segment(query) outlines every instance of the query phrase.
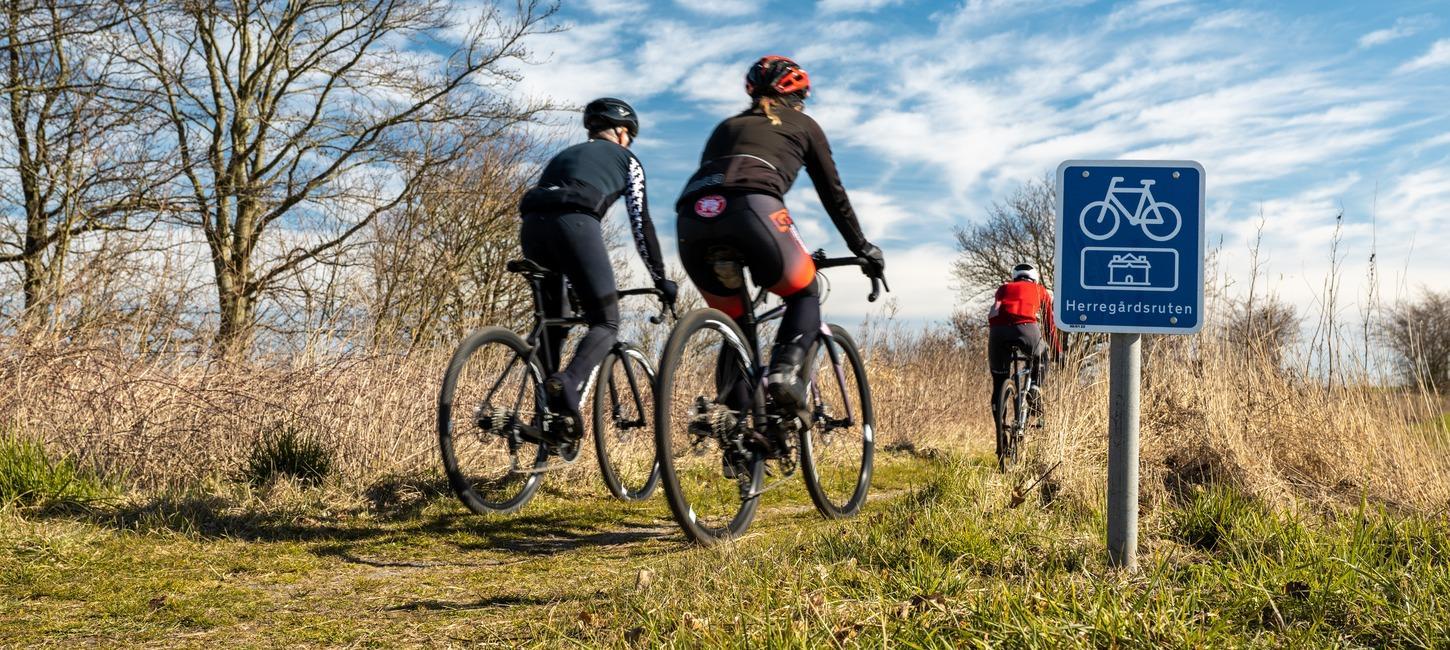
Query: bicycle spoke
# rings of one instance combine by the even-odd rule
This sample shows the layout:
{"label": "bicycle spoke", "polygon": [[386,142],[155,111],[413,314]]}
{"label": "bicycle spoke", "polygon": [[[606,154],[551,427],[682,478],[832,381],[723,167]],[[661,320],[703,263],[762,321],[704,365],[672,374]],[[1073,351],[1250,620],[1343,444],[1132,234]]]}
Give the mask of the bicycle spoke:
{"label": "bicycle spoke", "polygon": [[807,466],[806,481],[818,509],[828,517],[848,516],[858,510],[869,488],[874,441],[873,420],[865,369],[854,344],[843,330],[833,327],[833,343],[829,348],[823,338],[817,346],[812,384],[815,404],[811,427],[804,435],[803,460]]}
{"label": "bicycle spoke", "polygon": [[599,367],[600,387],[595,395],[593,419],[596,449],[604,481],[614,496],[628,500],[644,499],[653,491],[658,479],[658,467],[653,436],[648,424],[654,408],[652,373],[644,354],[630,347],[625,353],[612,352]]}
{"label": "bicycle spoke", "polygon": [[682,527],[694,540],[708,543],[739,534],[753,516],[761,473],[759,460],[743,444],[756,391],[749,381],[754,373],[742,348],[740,338],[719,312],[704,310],[686,315],[670,340],[660,371],[660,420],[656,422],[657,443],[666,469],[665,480],[671,508]]}
{"label": "bicycle spoke", "polygon": [[[526,347],[513,333],[493,328],[477,333],[466,340],[450,366],[440,403],[441,427],[440,438],[450,479],[466,505],[480,512],[504,512],[516,509],[529,499],[539,481],[526,473],[543,460],[539,446],[522,438],[521,433],[534,424],[538,378],[533,366],[525,360]],[[477,406],[453,409],[452,404]],[[505,397],[505,402],[496,401],[494,397]]]}

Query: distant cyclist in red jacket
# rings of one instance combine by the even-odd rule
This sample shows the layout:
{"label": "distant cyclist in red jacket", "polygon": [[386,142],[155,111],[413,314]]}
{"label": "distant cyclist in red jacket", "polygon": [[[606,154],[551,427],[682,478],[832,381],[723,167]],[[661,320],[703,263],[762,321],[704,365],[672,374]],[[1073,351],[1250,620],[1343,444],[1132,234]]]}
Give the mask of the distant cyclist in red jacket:
{"label": "distant cyclist in red jacket", "polygon": [[[1051,292],[1041,285],[1038,271],[1030,264],[1023,263],[1013,267],[1011,280],[997,289],[988,320],[990,330],[988,348],[989,366],[993,377],[992,412],[997,414],[997,399],[1002,385],[1009,378],[1012,348],[1021,348],[1031,360],[1034,383],[1041,387],[1045,379],[1050,341],[1052,348],[1060,350],[1053,318]],[[1043,340],[1045,327],[1048,340]]]}

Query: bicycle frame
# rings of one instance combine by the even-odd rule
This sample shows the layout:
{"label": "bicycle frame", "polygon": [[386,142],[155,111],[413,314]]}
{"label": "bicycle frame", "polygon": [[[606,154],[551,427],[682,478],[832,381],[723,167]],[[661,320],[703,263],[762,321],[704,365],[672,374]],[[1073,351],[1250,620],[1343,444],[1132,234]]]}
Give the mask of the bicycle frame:
{"label": "bicycle frame", "polygon": [[[1153,204],[1150,187],[1154,183],[1147,180],[1145,185],[1139,188],[1118,187],[1118,183],[1124,179],[1120,177],[1113,177],[1110,182],[1105,202],[1112,205],[1122,213],[1130,225],[1140,226],[1144,223],[1152,225],[1164,223],[1161,214],[1155,219],[1143,216],[1144,208]],[[1125,205],[1117,195],[1126,193],[1139,194],[1138,203],[1135,210],[1129,212]],[[1099,221],[1105,216],[1100,212]],[[1107,204],[1101,209],[1106,212]]]}
{"label": "bicycle frame", "polygon": [[[519,272],[529,284],[533,308],[532,314],[533,324],[525,340],[531,350],[526,363],[553,357],[549,345],[549,337],[544,335],[549,327],[570,327],[588,324],[585,319],[577,316],[561,317],[547,317],[543,295],[543,282],[553,274],[533,271]],[[639,384],[631,367],[625,363],[625,372],[633,394],[636,398],[636,412],[641,413],[641,420],[627,424],[637,427],[645,425],[642,416],[645,407],[638,402]],[[520,358],[514,356],[484,397],[483,403],[490,403]],[[542,377],[536,377],[534,383],[535,401],[546,414]],[[660,295],[656,289],[631,289],[617,292],[619,297],[643,295]],[[513,427],[508,440],[511,453],[521,445],[519,427]],[[515,405],[522,401],[521,394],[515,398]],[[595,380],[591,374],[590,385]],[[590,392],[587,385],[584,393]],[[617,397],[612,391],[610,397]],[[619,408],[615,399],[615,409]]]}
{"label": "bicycle frame", "polygon": [[1015,351],[1010,361],[1015,365],[1020,363],[1020,367],[1012,375],[1012,380],[1016,389],[1014,394],[1016,425],[1018,431],[1025,430],[1027,423],[1026,397],[1028,392],[1035,384],[1033,377],[1031,360],[1027,357]]}
{"label": "bicycle frame", "polygon": [[[749,284],[745,280],[745,269],[742,264],[741,285],[737,294],[742,303],[748,306],[739,322],[750,349],[751,376],[747,378],[750,385],[764,388],[767,380],[766,375],[768,369],[762,359],[758,328],[760,324],[784,317],[785,305],[778,305],[762,314],[756,314],[756,310],[764,303],[769,294],[767,288],[759,288],[752,298]],[[840,352],[827,324],[823,321],[820,327],[820,339],[824,344],[831,362],[844,402],[845,418],[827,424],[833,428],[854,424],[854,410],[849,397]],[[765,422],[766,415],[762,401],[756,399],[751,412],[754,422]],[[812,396],[818,408],[821,401],[820,388],[812,384]],[[810,359],[811,366],[807,369],[812,377],[815,371],[815,359]],[[803,423],[808,427],[811,423]]]}

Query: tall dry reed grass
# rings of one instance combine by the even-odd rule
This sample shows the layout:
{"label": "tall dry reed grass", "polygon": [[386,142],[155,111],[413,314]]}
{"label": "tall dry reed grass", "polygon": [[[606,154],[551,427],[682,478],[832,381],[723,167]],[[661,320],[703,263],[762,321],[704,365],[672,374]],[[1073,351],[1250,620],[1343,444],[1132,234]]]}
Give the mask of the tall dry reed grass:
{"label": "tall dry reed grass", "polygon": [[[258,439],[285,426],[306,432],[334,450],[338,483],[356,490],[388,477],[440,472],[434,425],[436,392],[450,349],[396,356],[355,351],[233,362],[192,354],[138,356],[107,345],[83,346],[47,339],[11,337],[0,342],[0,427],[41,442],[146,492],[181,489],[237,474]],[[1439,397],[1423,390],[1389,388],[1364,381],[1326,385],[1263,361],[1265,357],[1208,331],[1197,336],[1152,338],[1145,340],[1142,414],[1143,494],[1150,504],[1196,483],[1227,482],[1276,503],[1374,501],[1417,510],[1433,510],[1450,505],[1450,464]],[[867,357],[878,418],[878,445],[883,449],[991,454],[992,436],[983,336],[965,342],[941,330],[910,330],[887,321],[866,324],[856,334]],[[1103,354],[1091,354],[1055,371],[1049,384],[1047,428],[1035,433],[1024,475],[1062,461],[1050,478],[1068,495],[1093,504],[1101,499],[1106,453],[1107,386]],[[592,471],[586,461],[573,472],[575,479]]]}

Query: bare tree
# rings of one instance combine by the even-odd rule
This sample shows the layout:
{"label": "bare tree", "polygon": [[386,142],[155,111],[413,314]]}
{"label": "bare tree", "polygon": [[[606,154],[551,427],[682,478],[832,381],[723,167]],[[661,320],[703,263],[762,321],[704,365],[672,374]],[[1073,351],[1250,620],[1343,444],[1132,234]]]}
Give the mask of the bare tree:
{"label": "bare tree", "polygon": [[1054,266],[1054,247],[1056,195],[1052,180],[1045,178],[1028,182],[1017,188],[1004,202],[994,202],[988,209],[987,219],[983,223],[955,229],[955,236],[958,255],[952,266],[952,275],[965,302],[974,302],[989,298],[992,291],[1009,278],[1012,267],[1023,262],[1034,264],[1040,271],[1043,283],[1052,286]]}
{"label": "bare tree", "polygon": [[62,295],[68,257],[76,239],[95,232],[145,228],[145,224],[130,225],[131,217],[144,213],[153,216],[165,207],[153,197],[169,177],[159,156],[145,144],[145,135],[154,129],[141,109],[147,95],[129,88],[115,28],[124,17],[119,4],[105,0],[12,0],[0,12],[0,35],[3,39],[3,86],[0,91],[6,112],[2,134],[10,141],[0,148],[0,170],[14,179],[0,185],[0,251],[0,263],[19,264],[25,316],[33,324],[45,324],[57,297]]}
{"label": "bare tree", "polygon": [[[956,228],[955,236],[958,255],[953,263],[951,272],[958,289],[961,303],[951,321],[952,330],[965,341],[971,343],[975,325],[985,326],[985,317],[979,320],[975,314],[979,312],[984,316],[996,289],[1010,278],[1012,268],[1019,263],[1030,263],[1038,268],[1044,286],[1053,287],[1055,264],[1056,191],[1052,179],[1047,177],[1027,182],[1014,190],[1005,201],[995,202],[988,208],[987,219],[979,224]],[[1093,334],[1060,334],[1064,354],[1081,356],[1101,345],[1105,337]]]}
{"label": "bare tree", "polygon": [[169,138],[186,173],[181,189],[191,205],[186,224],[201,230],[211,256],[219,316],[217,338],[224,351],[244,350],[255,322],[258,300],[275,284],[340,251],[379,216],[398,208],[480,142],[492,140],[546,107],[519,104],[504,94],[516,77],[509,66],[526,57],[525,38],[546,29],[556,8],[528,0],[507,8],[494,1],[471,8],[477,18],[460,28],[461,11],[445,0],[235,0],[228,2],[175,2],[154,13],[134,13],[129,25],[140,51],[137,60],[160,95]]}
{"label": "bare tree", "polygon": [[1441,292],[1423,288],[1419,299],[1400,301],[1388,310],[1388,316],[1381,326],[1379,335],[1400,363],[1400,374],[1410,384],[1424,384],[1442,389],[1450,384],[1450,291]]}
{"label": "bare tree", "polygon": [[453,163],[446,172],[429,179],[404,205],[377,220],[372,229],[376,240],[370,248],[371,298],[374,345],[391,340],[413,346],[441,339],[452,341],[480,323],[509,323],[526,313],[531,304],[526,283],[504,270],[507,261],[518,257],[519,200],[532,178],[531,165],[538,152],[522,135],[482,144]]}
{"label": "bare tree", "polygon": [[1227,341],[1240,353],[1260,356],[1274,367],[1280,367],[1299,338],[1301,318],[1293,305],[1283,301],[1275,294],[1233,303],[1224,332]]}

